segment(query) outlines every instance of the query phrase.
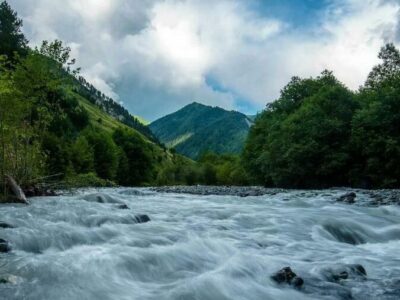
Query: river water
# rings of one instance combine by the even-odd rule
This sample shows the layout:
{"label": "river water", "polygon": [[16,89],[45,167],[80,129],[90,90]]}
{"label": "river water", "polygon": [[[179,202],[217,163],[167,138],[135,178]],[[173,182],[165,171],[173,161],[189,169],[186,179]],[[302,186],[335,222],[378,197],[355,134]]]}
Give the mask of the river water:
{"label": "river water", "polygon": [[[69,300],[117,300],[122,299],[189,300],[249,299],[253,300],[280,299],[400,299],[400,206],[369,207],[362,204],[365,196],[360,195],[356,205],[348,205],[334,201],[344,190],[310,191],[286,191],[266,196],[242,198],[233,196],[205,196],[159,193],[146,189],[105,189],[81,191],[73,195],[33,199],[31,206],[0,205],[0,220],[16,227],[0,230],[0,238],[7,240],[12,248],[10,253],[0,254],[0,278],[7,278],[9,283],[0,285],[0,299]],[[289,265],[296,274],[304,279],[304,286],[298,290],[287,284],[278,284],[271,279],[271,275]],[[353,264],[360,264],[366,269],[367,277],[350,271]],[[147,214],[152,221],[138,224],[135,215]],[[344,270],[349,271],[347,279],[333,279]],[[117,208],[122,202],[128,206],[128,211]]]}

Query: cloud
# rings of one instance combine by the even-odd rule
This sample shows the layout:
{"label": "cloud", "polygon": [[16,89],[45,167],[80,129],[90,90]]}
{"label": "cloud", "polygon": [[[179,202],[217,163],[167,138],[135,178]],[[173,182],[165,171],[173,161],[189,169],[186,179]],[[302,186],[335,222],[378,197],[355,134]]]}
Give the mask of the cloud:
{"label": "cloud", "polygon": [[380,47],[387,41],[400,41],[400,4],[393,0],[331,0],[311,16],[316,20],[301,28],[288,17],[272,18],[274,7],[265,6],[262,12],[256,4],[265,3],[260,0],[163,0],[11,0],[10,2],[24,19],[26,32],[33,45],[44,39],[62,39],[71,46],[85,77],[105,93],[124,103],[132,113],[152,119],[173,111],[194,100],[231,109],[245,106],[250,114],[263,108],[265,104],[278,96],[280,90],[293,75],[314,76],[326,68],[333,70],[339,79],[354,89],[363,83],[370,69],[378,62],[376,57]]}

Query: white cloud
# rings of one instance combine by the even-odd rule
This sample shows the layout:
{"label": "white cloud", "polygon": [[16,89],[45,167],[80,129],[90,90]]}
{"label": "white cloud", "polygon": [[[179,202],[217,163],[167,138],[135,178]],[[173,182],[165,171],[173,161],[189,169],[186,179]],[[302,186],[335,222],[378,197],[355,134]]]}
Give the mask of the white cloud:
{"label": "white cloud", "polygon": [[[271,19],[254,10],[245,0],[83,0],[11,0],[10,4],[16,8],[25,21],[25,30],[32,43],[36,44],[45,39],[62,39],[71,46],[84,75],[105,93],[124,102],[132,112],[151,119],[173,111],[194,100],[230,108],[237,107],[235,96],[247,100],[249,105],[259,109],[278,96],[280,90],[293,75],[314,76],[326,68],[333,70],[338,78],[354,89],[363,83],[369,71],[377,61],[376,57],[380,47],[387,41],[399,40],[399,1],[387,0],[336,0],[324,11],[319,27],[307,28],[293,28],[289,20]],[[219,83],[220,92],[207,85],[207,77]]]}

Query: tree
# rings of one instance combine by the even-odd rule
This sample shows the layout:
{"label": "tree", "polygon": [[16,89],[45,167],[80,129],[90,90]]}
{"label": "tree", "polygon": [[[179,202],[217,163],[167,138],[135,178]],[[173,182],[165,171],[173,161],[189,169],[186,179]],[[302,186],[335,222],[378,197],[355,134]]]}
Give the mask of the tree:
{"label": "tree", "polygon": [[105,179],[113,180],[116,178],[118,165],[118,148],[109,134],[105,132],[97,132],[89,129],[84,132],[84,135],[93,151],[94,155],[94,168],[97,174],[100,178]]}
{"label": "tree", "polygon": [[315,79],[303,79],[295,78],[282,90],[281,97],[273,103],[257,118],[256,123],[251,130],[243,156],[248,171],[263,184],[268,185],[291,187],[319,187],[346,184],[348,170],[351,160],[348,149],[352,116],[357,106],[352,93],[334,78],[331,72],[325,71]]}
{"label": "tree", "polygon": [[365,187],[400,187],[400,171],[399,167],[400,159],[400,54],[399,50],[395,48],[393,44],[389,44],[382,48],[379,57],[384,61],[379,65],[374,67],[368,78],[366,85],[361,90],[358,98],[362,108],[355,113],[352,124],[352,149],[358,155],[354,155],[354,167],[352,171],[351,181],[357,185],[361,185]]}
{"label": "tree", "polygon": [[118,174],[120,175],[119,179],[119,183],[123,185],[138,185],[151,181],[154,169],[151,151],[146,142],[132,130],[119,128],[113,133],[113,140],[123,152],[121,156]]}
{"label": "tree", "polygon": [[42,171],[43,157],[40,151],[40,146],[37,140],[37,133],[36,129],[30,122],[30,115],[32,107],[32,102],[26,100],[21,92],[15,88],[12,73],[4,64],[0,57],[0,186],[5,184],[1,183],[5,175],[10,175],[16,179],[20,184],[24,184],[29,180],[39,175]]}
{"label": "tree", "polygon": [[71,158],[74,168],[75,172],[78,174],[86,174],[94,171],[94,153],[93,149],[87,140],[85,136],[81,135],[77,139],[73,145],[71,150],[72,154]]}
{"label": "tree", "polygon": [[17,12],[13,11],[9,4],[5,1],[0,3],[0,55],[5,55],[10,61],[15,62],[15,54],[18,54],[20,56],[25,56],[28,52],[27,40],[21,31],[23,24],[22,20],[18,18]]}
{"label": "tree", "polygon": [[364,88],[371,89],[377,88],[383,83],[390,84],[398,81],[400,74],[400,52],[391,42],[383,47],[380,52],[378,57],[383,60],[382,64],[375,66],[372,71],[369,75],[366,83]]}

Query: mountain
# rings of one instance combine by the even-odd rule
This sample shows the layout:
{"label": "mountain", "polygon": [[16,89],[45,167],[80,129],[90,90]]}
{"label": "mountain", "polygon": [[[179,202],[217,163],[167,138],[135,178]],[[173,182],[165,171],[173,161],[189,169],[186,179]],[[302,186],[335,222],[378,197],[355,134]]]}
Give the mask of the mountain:
{"label": "mountain", "polygon": [[206,151],[211,151],[220,154],[228,153],[233,154],[238,154],[242,150],[252,122],[247,116],[239,112],[233,111],[228,111],[218,107],[212,107],[195,102],[188,105],[176,112],[161,118],[148,125],[156,137],[169,148],[175,148],[177,152],[194,159]]}

